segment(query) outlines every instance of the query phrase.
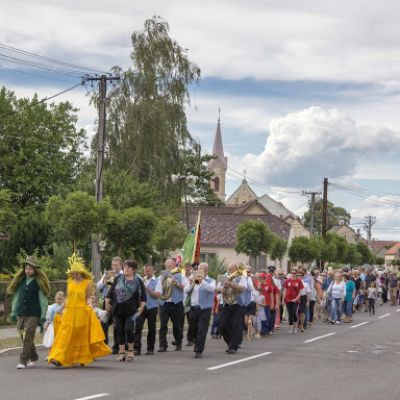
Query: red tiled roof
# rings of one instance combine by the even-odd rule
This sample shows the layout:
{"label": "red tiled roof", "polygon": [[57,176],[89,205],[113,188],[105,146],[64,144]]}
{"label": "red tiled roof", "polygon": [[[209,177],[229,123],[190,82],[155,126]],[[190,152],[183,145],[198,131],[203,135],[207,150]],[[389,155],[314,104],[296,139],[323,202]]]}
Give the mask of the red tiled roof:
{"label": "red tiled roof", "polygon": [[[370,242],[370,247],[375,250],[379,250],[385,247],[389,249],[391,247],[397,243],[396,241],[375,240],[374,240]],[[367,242],[366,240],[365,242]]]}
{"label": "red tiled roof", "polygon": [[271,231],[283,239],[288,240],[290,229],[290,225],[269,213],[265,215],[257,215],[239,214],[239,209],[244,207],[192,207],[188,208],[190,226],[194,226],[197,220],[198,211],[201,210],[202,245],[221,247],[227,247],[231,248],[235,246],[236,242],[236,234],[237,226],[244,221],[249,220],[258,220],[263,222],[268,226]]}
{"label": "red tiled roof", "polygon": [[386,251],[385,255],[396,255],[398,250],[400,249],[400,243],[398,242],[399,243],[394,244],[391,248]]}

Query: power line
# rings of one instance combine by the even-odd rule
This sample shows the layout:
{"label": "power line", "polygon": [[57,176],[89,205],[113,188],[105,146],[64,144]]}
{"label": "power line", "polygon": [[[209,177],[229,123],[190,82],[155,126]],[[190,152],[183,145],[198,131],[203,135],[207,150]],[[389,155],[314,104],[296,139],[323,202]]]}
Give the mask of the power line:
{"label": "power line", "polygon": [[30,57],[42,60],[54,64],[62,65],[67,67],[76,69],[81,70],[87,72],[89,71],[103,74],[107,72],[103,71],[94,68],[81,66],[81,65],[71,63],[62,61],[48,57],[47,57],[31,52],[1,43],[0,44],[0,48],[13,52],[20,54],[26,55]]}
{"label": "power line", "polygon": [[18,110],[14,110],[14,111],[8,114],[2,115],[0,115],[0,121],[1,121],[14,115],[24,111],[30,108],[46,102],[52,99],[68,92],[83,84],[85,82],[83,81],[81,82],[76,84],[68,88],[49,97],[44,98],[38,102],[32,103]]}

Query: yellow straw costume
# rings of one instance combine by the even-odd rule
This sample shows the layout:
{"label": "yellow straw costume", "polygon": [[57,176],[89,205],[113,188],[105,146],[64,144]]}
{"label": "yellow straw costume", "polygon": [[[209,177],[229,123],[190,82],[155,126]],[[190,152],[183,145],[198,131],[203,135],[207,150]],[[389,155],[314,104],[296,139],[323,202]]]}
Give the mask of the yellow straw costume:
{"label": "yellow straw costume", "polygon": [[[111,350],[104,342],[105,337],[100,323],[93,309],[87,303],[88,294],[91,290],[93,281],[90,273],[86,270],[82,259],[73,254],[69,259],[70,268],[68,272],[67,297],[66,305],[61,317],[57,315],[54,322],[55,330],[55,339],[48,358],[49,362],[56,361],[63,366],[72,366],[75,364],[88,364],[97,358],[106,356],[111,354]],[[76,281],[71,278],[71,272],[78,272],[84,277],[80,282]]]}

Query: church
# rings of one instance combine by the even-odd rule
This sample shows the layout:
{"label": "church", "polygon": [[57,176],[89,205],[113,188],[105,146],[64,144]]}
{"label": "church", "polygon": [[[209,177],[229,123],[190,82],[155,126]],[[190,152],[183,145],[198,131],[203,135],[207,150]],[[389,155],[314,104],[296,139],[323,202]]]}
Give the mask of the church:
{"label": "church", "polygon": [[304,227],[299,218],[281,203],[276,201],[268,195],[258,196],[250,186],[245,178],[234,192],[227,199],[226,194],[226,176],[228,168],[228,160],[224,153],[220,117],[217,123],[212,152],[214,158],[209,161],[208,167],[212,174],[210,185],[219,199],[223,202],[225,206],[215,207],[188,207],[190,225],[195,225],[198,211],[201,210],[202,239],[201,244],[201,260],[209,262],[216,257],[220,261],[241,263],[245,265],[251,265],[258,270],[266,269],[270,265],[275,265],[282,268],[286,271],[289,265],[289,261],[286,254],[282,260],[272,260],[265,253],[254,259],[244,254],[237,254],[235,250],[237,225],[247,220],[256,220],[264,222],[272,232],[289,243],[297,236],[310,236],[309,231]]}

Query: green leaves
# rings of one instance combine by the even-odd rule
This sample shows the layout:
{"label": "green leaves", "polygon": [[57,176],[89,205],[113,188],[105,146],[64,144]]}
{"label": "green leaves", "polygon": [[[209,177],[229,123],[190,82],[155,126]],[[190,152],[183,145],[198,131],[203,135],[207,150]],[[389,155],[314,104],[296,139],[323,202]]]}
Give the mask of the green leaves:
{"label": "green leaves", "polygon": [[110,216],[111,208],[107,200],[99,204],[96,203],[94,198],[87,193],[78,191],[69,193],[64,199],[60,196],[51,197],[47,205],[45,215],[47,220],[52,227],[58,240],[62,241],[66,240],[79,246],[85,245],[90,241],[92,234],[101,233]]}
{"label": "green leaves", "polygon": [[241,223],[237,228],[237,233],[236,244],[235,249],[237,253],[243,253],[249,256],[256,257],[262,252],[265,253],[269,253],[274,239],[274,235],[264,223],[260,221],[253,220],[249,220]]}
{"label": "green leaves", "polygon": [[297,263],[295,262],[307,263],[312,262],[318,255],[319,249],[315,242],[306,237],[301,236],[293,239],[293,240],[289,249],[289,256],[292,262]]}
{"label": "green leaves", "polygon": [[38,99],[36,95],[30,100],[25,98],[17,99],[14,94],[3,87],[0,91],[0,115],[9,115],[12,110],[17,111],[13,115],[0,119],[0,175],[3,188],[8,189],[12,192],[15,204],[26,207],[30,205],[41,206],[52,196],[58,194],[64,190],[69,190],[75,181],[82,159],[82,149],[85,137],[84,131],[76,129],[75,124],[77,119],[76,111],[71,104],[67,102],[56,105],[47,105],[43,103],[26,109],[23,107],[37,103]]}

